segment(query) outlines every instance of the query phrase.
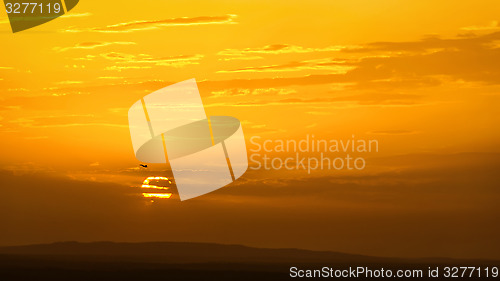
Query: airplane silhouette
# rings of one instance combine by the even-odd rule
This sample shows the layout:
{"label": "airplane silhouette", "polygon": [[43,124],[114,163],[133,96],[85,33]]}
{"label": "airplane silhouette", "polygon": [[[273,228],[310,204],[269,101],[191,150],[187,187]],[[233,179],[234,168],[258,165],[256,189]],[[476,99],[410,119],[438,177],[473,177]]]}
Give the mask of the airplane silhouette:
{"label": "airplane silhouette", "polygon": [[141,167],[147,168],[148,166],[144,164],[140,164]]}

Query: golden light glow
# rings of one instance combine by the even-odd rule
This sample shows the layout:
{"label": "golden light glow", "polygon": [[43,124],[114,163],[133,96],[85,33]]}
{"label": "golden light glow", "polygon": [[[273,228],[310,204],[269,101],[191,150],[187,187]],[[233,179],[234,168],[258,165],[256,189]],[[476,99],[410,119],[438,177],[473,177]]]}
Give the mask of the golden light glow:
{"label": "golden light glow", "polygon": [[142,185],[141,188],[145,188],[156,189],[165,190],[170,188],[167,187],[157,186],[153,185]]}
{"label": "golden light glow", "polygon": [[148,198],[162,198],[160,199],[170,198],[172,195],[172,193],[142,193],[143,197]]}
{"label": "golden light glow", "polygon": [[[152,181],[168,181],[169,185],[173,183],[166,177],[156,176],[152,176],[147,178],[146,178],[141,186],[141,188],[146,189],[167,190],[170,188],[168,187],[163,186],[159,186],[152,184],[149,183]],[[148,198],[161,198],[163,199],[172,197],[172,193],[142,193],[143,197]]]}
{"label": "golden light glow", "polygon": [[142,187],[145,188],[151,188],[149,184],[150,181],[153,180],[165,180],[169,182],[169,184],[173,183],[166,177],[150,177],[146,178],[143,182],[143,183]]}

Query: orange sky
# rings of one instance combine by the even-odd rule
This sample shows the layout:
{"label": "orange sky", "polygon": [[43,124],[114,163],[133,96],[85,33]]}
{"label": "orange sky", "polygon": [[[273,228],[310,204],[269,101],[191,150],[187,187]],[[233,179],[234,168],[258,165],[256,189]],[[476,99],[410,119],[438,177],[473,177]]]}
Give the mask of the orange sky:
{"label": "orange sky", "polygon": [[[228,242],[270,247],[293,247],[332,250],[375,255],[481,257],[500,258],[498,215],[499,122],[500,88],[500,30],[498,1],[376,1],[316,1],[155,1],[127,4],[123,1],[82,1],[64,17],[26,31],[12,34],[5,11],[0,12],[0,36],[3,48],[0,57],[0,173],[1,177],[0,222],[10,231],[0,233],[0,245],[69,240],[151,241],[156,240]],[[158,88],[196,77],[208,115],[229,115],[241,119],[246,138],[257,136],[270,139],[299,139],[310,133],[322,138],[374,138],[380,141],[380,152],[367,155],[367,170],[348,172],[289,172],[249,171],[239,182],[192,202],[147,204],[136,189],[145,177],[164,173],[162,165],[154,165],[147,171],[138,170],[130,141],[126,110],[140,98]],[[165,221],[166,214],[177,214],[170,223]]]}

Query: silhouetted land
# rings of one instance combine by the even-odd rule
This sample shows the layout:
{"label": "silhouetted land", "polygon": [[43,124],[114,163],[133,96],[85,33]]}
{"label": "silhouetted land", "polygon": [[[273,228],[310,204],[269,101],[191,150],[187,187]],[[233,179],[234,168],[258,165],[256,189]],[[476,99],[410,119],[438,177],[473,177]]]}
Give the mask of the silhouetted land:
{"label": "silhouetted land", "polygon": [[[423,269],[426,275],[428,267],[463,266],[478,266],[485,267],[500,266],[500,262],[481,260],[458,260],[442,258],[414,259],[383,258],[330,252],[325,252],[294,249],[271,249],[255,248],[237,245],[226,245],[201,243],[156,242],[148,243],[125,243],[99,242],[91,243],[64,242],[51,244],[5,247],[0,247],[0,280],[203,280],[309,280],[313,278],[290,278],[290,267],[294,266],[303,269],[320,269],[324,266],[340,269],[346,269],[350,267],[367,266],[372,269]],[[448,279],[471,280],[476,279],[446,278]],[[414,278],[410,280],[420,280],[428,278]],[[481,280],[494,280],[490,277]],[[364,278],[348,278],[355,280]],[[440,280],[438,277],[431,280]]]}

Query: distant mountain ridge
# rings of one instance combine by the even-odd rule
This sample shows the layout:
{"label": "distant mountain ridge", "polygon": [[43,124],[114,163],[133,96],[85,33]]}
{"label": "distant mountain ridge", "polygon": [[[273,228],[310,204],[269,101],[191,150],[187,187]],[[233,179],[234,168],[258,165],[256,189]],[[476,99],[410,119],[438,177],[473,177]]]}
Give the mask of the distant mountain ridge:
{"label": "distant mountain ridge", "polygon": [[86,257],[122,257],[152,260],[160,262],[249,262],[314,262],[358,260],[372,261],[379,258],[357,255],[296,249],[277,249],[257,248],[240,245],[233,245],[209,243],[179,242],[145,242],[139,243],[93,242],[86,243],[76,242],[59,242],[50,244],[38,244],[32,245],[0,247],[0,255],[45,256],[77,256],[81,258]]}
{"label": "distant mountain ridge", "polygon": [[442,258],[410,259],[375,257],[324,251],[317,251],[288,248],[280,249],[258,248],[240,245],[235,245],[208,243],[180,242],[144,242],[140,243],[96,242],[83,243],[79,242],[56,242],[58,243],[0,247],[0,255],[31,256],[74,257],[95,259],[99,257],[106,258],[114,257],[129,260],[141,260],[150,262],[171,263],[216,262],[228,262],[239,263],[243,262],[290,263],[296,262],[303,263],[347,263],[351,262],[362,263],[409,263],[426,261],[427,262],[456,262],[461,260]]}
{"label": "distant mountain ridge", "polygon": [[[431,266],[498,266],[499,261],[480,261],[439,258],[421,259],[405,259],[374,257],[333,252],[292,249],[274,249],[258,248],[239,245],[229,245],[205,243],[173,242],[122,243],[110,242],[93,242],[89,243],[71,242],[58,242],[60,243],[19,246],[0,247],[0,274],[2,280],[71,281],[108,281],[112,280],[127,281],[187,280],[248,281],[268,281],[291,280],[290,267],[305,269],[319,269],[323,267],[342,269],[353,267],[367,266],[371,268],[398,269],[417,269],[425,271]],[[432,280],[449,280],[446,278],[432,278]],[[362,280],[372,280],[369,278],[358,278]]]}

